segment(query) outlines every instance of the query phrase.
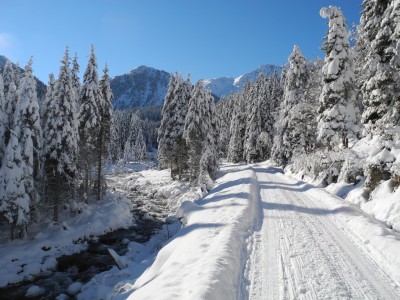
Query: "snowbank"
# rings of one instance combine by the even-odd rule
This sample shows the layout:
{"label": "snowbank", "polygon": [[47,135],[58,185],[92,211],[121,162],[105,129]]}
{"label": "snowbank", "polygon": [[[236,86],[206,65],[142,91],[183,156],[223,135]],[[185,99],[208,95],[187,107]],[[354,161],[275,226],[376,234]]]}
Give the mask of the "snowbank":
{"label": "snowbank", "polygon": [[250,234],[258,207],[258,192],[254,170],[249,169],[245,170],[232,169],[227,173],[218,179],[215,188],[205,197],[194,202],[188,201],[183,202],[176,215],[183,224],[183,228],[159,252],[154,262],[136,281],[117,285],[119,290],[114,290],[113,297],[119,299],[118,295],[129,295],[128,299],[233,299],[238,298],[245,293],[241,288],[242,284],[242,275],[245,265],[246,239]]}
{"label": "snowbank", "polygon": [[[285,168],[285,173],[299,179],[320,187],[327,184],[326,190],[358,206],[365,212],[382,222],[389,228],[394,230],[400,233],[400,187],[392,179],[379,181],[380,177],[375,179],[376,183],[372,187],[372,192],[367,188],[368,184],[368,166],[380,166],[387,163],[387,171],[391,170],[392,176],[400,171],[400,137],[397,137],[394,142],[387,142],[378,137],[366,137],[356,142],[350,149],[337,152],[322,153],[300,156],[294,159],[294,163]],[[332,176],[336,176],[338,182],[332,183]],[[383,146],[387,145],[388,149]]]}
{"label": "snowbank", "polygon": [[83,240],[91,236],[98,235],[120,228],[126,228],[132,225],[131,202],[127,199],[110,194],[109,193],[105,200],[86,207],[82,213],[66,222],[59,224],[50,223],[47,228],[38,233],[31,240],[15,240],[3,245],[0,250],[0,288],[24,280],[32,279],[34,275],[44,274],[52,270],[56,267],[57,262],[56,258],[67,254],[71,254],[82,251],[86,247],[86,243],[77,243],[78,240]]}

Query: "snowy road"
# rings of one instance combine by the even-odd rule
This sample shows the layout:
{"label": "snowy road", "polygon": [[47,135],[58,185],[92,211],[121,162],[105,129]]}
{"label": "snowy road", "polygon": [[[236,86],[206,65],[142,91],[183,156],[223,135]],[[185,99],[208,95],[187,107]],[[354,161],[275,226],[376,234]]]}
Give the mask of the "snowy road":
{"label": "snowy road", "polygon": [[[355,206],[325,191],[289,177],[266,162],[259,165],[235,164],[224,164],[212,190],[206,195],[194,201],[183,201],[175,216],[183,223],[181,228],[171,239],[167,240],[154,259],[130,262],[130,274],[127,278],[126,269],[114,273],[115,283],[109,285],[109,276],[104,277],[106,282],[96,282],[96,292],[107,285],[107,295],[95,299],[132,299],[136,300],[193,299],[221,300],[228,299],[272,299],[377,299],[400,300],[400,234],[390,230]],[[138,268],[144,269],[137,275]]]}
{"label": "snowy road", "polygon": [[248,295],[250,299],[389,299],[400,299],[399,287],[385,273],[353,239],[337,218],[337,214],[349,213],[344,208],[332,209],[325,208],[319,192],[309,186],[289,178],[272,167],[262,168],[254,167],[259,185],[259,204],[260,210],[253,235],[249,239],[249,258],[245,272],[248,282]]}

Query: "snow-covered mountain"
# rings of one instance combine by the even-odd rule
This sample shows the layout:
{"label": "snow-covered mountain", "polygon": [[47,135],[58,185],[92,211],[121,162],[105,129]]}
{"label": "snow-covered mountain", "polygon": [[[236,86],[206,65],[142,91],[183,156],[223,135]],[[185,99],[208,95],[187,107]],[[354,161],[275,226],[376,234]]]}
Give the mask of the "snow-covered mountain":
{"label": "snow-covered mountain", "polygon": [[145,107],[160,104],[162,103],[166,94],[169,82],[170,74],[164,71],[145,66],[139,66],[122,75],[113,77],[110,82],[111,87],[114,95],[114,99],[113,103],[114,107],[122,109],[126,108]]}
{"label": "snow-covered mountain", "polygon": [[[122,75],[113,77],[110,82],[114,97],[113,106],[121,109],[128,108],[145,107],[162,104],[168,88],[170,73],[145,66],[140,66]],[[262,65],[255,70],[240,76],[236,78],[232,77],[225,77],[202,80],[205,87],[210,90],[215,96],[220,97],[235,92],[241,91],[246,82],[253,81],[262,73],[271,76],[276,69],[280,73],[280,67],[273,65]]]}
{"label": "snow-covered mountain", "polygon": [[255,81],[258,76],[262,73],[266,74],[268,76],[272,76],[275,70],[280,74],[280,67],[273,65],[261,65],[255,70],[237,77],[236,78],[230,77],[225,77],[209,79],[202,80],[203,84],[206,88],[211,90],[213,94],[217,95],[219,97],[233,93],[240,92],[248,81]]}

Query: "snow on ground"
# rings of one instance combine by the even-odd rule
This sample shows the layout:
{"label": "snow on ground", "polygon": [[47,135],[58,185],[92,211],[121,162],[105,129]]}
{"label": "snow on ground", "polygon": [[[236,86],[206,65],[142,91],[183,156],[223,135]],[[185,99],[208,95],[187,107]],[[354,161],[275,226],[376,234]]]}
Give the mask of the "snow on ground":
{"label": "snow on ground", "polygon": [[[342,198],[358,206],[365,212],[382,222],[389,228],[400,232],[400,188],[392,186],[391,180],[381,181],[368,198],[364,187],[365,177],[359,176],[360,182],[354,185],[347,183],[343,180],[333,183],[326,187],[326,191]],[[400,142],[390,144],[391,151],[382,148],[382,141],[377,137],[371,138],[367,137],[360,140],[352,146],[350,151],[356,155],[349,162],[362,168],[371,163],[377,164],[380,160],[385,161],[390,161],[395,160],[398,164],[400,161]],[[292,172],[292,166],[285,167],[285,173],[298,179],[306,181],[312,185],[322,187],[322,177],[312,178],[308,177],[306,172],[302,170],[298,173]],[[341,158],[346,160],[346,157]]]}
{"label": "snow on ground", "polygon": [[248,242],[251,252],[245,274],[249,282],[249,299],[400,299],[400,260],[397,253],[400,248],[400,235],[394,233],[350,203],[329,194],[325,190],[288,177],[279,169],[263,164],[261,168],[254,166],[259,184],[261,207],[259,224]]}
{"label": "snow on ground", "polygon": [[[121,270],[115,268],[99,275],[82,289],[78,299],[239,299],[247,298],[262,299],[268,297],[305,299],[318,297],[329,297],[337,299],[399,299],[400,261],[398,254],[400,247],[400,236],[361,211],[356,206],[328,193],[323,189],[292,179],[266,164],[256,165],[225,165],[214,189],[204,197],[194,201],[183,201],[176,215],[183,225],[172,222],[169,232],[176,233],[169,241],[161,232],[147,245],[129,244],[131,250],[126,254],[128,267]],[[132,186],[146,187],[145,180],[141,176]],[[162,247],[158,254],[146,248]]]}
{"label": "snow on ground", "polygon": [[25,280],[33,279],[33,275],[46,274],[55,268],[57,263],[56,258],[66,254],[78,253],[86,247],[86,243],[77,242],[93,236],[102,234],[118,228],[125,228],[132,225],[131,205],[130,201],[118,195],[109,193],[105,200],[84,207],[82,213],[60,224],[48,223],[46,228],[42,228],[27,240],[16,240],[3,244],[0,250],[0,287],[4,287],[8,284],[16,283]]}
{"label": "snow on ground", "polygon": [[[193,200],[198,199],[201,195],[200,189],[190,187],[188,182],[181,182],[177,180],[172,180],[170,174],[170,170],[160,170],[143,168],[142,171],[130,173],[123,173],[107,176],[108,182],[111,183],[116,191],[124,193],[128,191],[156,199],[165,199],[167,202],[168,208],[170,212],[175,213],[182,201],[187,200]],[[156,211],[158,207],[149,207],[149,211]]]}
{"label": "snow on ground", "polygon": [[[253,223],[255,213],[257,209],[256,202],[251,200],[254,195],[255,180],[254,173],[246,164],[242,166],[228,166],[222,171],[226,174],[217,180],[215,188],[203,198],[193,201],[195,195],[191,194],[192,198],[182,203],[176,215],[183,224],[182,230],[179,222],[170,232],[179,230],[172,239],[164,241],[165,246],[157,253],[152,253],[146,257],[146,247],[154,247],[155,241],[161,237],[156,235],[147,246],[130,245],[132,250],[128,253],[128,268],[121,270],[114,269],[99,275],[83,288],[83,292],[79,295],[77,299],[127,299],[230,299],[239,298],[245,293],[241,275],[243,271],[246,257],[246,249],[245,240],[248,236]],[[140,182],[134,182],[133,187],[139,185],[144,188],[146,180],[142,178]],[[157,171],[151,171],[143,176],[149,176]]]}
{"label": "snow on ground", "polygon": [[[189,188],[188,183],[171,180],[168,170],[161,171],[143,168],[140,172],[109,175],[108,179],[114,190],[132,191],[151,197],[168,199],[171,211],[177,211],[175,216],[170,216],[160,232],[151,238],[146,245],[128,241],[128,252],[122,257],[115,257],[121,262],[121,270],[116,266],[110,270],[97,275],[89,282],[81,287],[71,287],[80,299],[241,299],[245,298],[262,299],[269,295],[303,299],[315,295],[346,299],[350,297],[368,298],[399,299],[400,265],[400,235],[388,229],[382,224],[364,213],[354,205],[328,193],[323,189],[290,178],[268,164],[257,165],[223,165],[220,175],[213,190],[202,198],[198,189]],[[85,245],[72,242],[90,235],[99,234],[111,227],[128,226],[132,220],[129,200],[113,196],[97,206],[91,206],[82,214],[75,217],[62,226],[51,226],[29,241],[13,241],[0,250],[0,277],[2,285],[49,270],[55,266],[57,256],[78,251]],[[342,186],[336,190],[346,194],[348,187]],[[34,295],[38,290],[32,289]]]}

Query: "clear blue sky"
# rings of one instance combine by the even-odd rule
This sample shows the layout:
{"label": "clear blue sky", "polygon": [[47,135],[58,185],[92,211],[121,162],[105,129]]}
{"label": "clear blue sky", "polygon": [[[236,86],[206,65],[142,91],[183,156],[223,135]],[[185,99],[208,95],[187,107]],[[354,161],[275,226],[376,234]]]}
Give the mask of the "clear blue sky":
{"label": "clear blue sky", "polygon": [[315,58],[323,55],[319,49],[327,29],[326,20],[319,17],[319,11],[322,6],[336,5],[342,8],[349,24],[359,23],[362,0],[207,0],[203,1],[181,0],[63,0],[0,0],[1,13],[0,22],[0,54],[4,55],[23,66],[33,55],[35,75],[47,83],[48,74],[53,71],[57,77],[60,62],[66,46],[70,48],[71,54],[77,52],[82,73],[86,65],[91,43],[94,44],[100,69],[108,62],[111,75],[120,75],[139,65],[147,65],[170,72],[192,73],[192,80],[225,76],[237,76],[252,70],[261,64],[281,64],[286,62],[294,44],[298,44],[306,58]]}

